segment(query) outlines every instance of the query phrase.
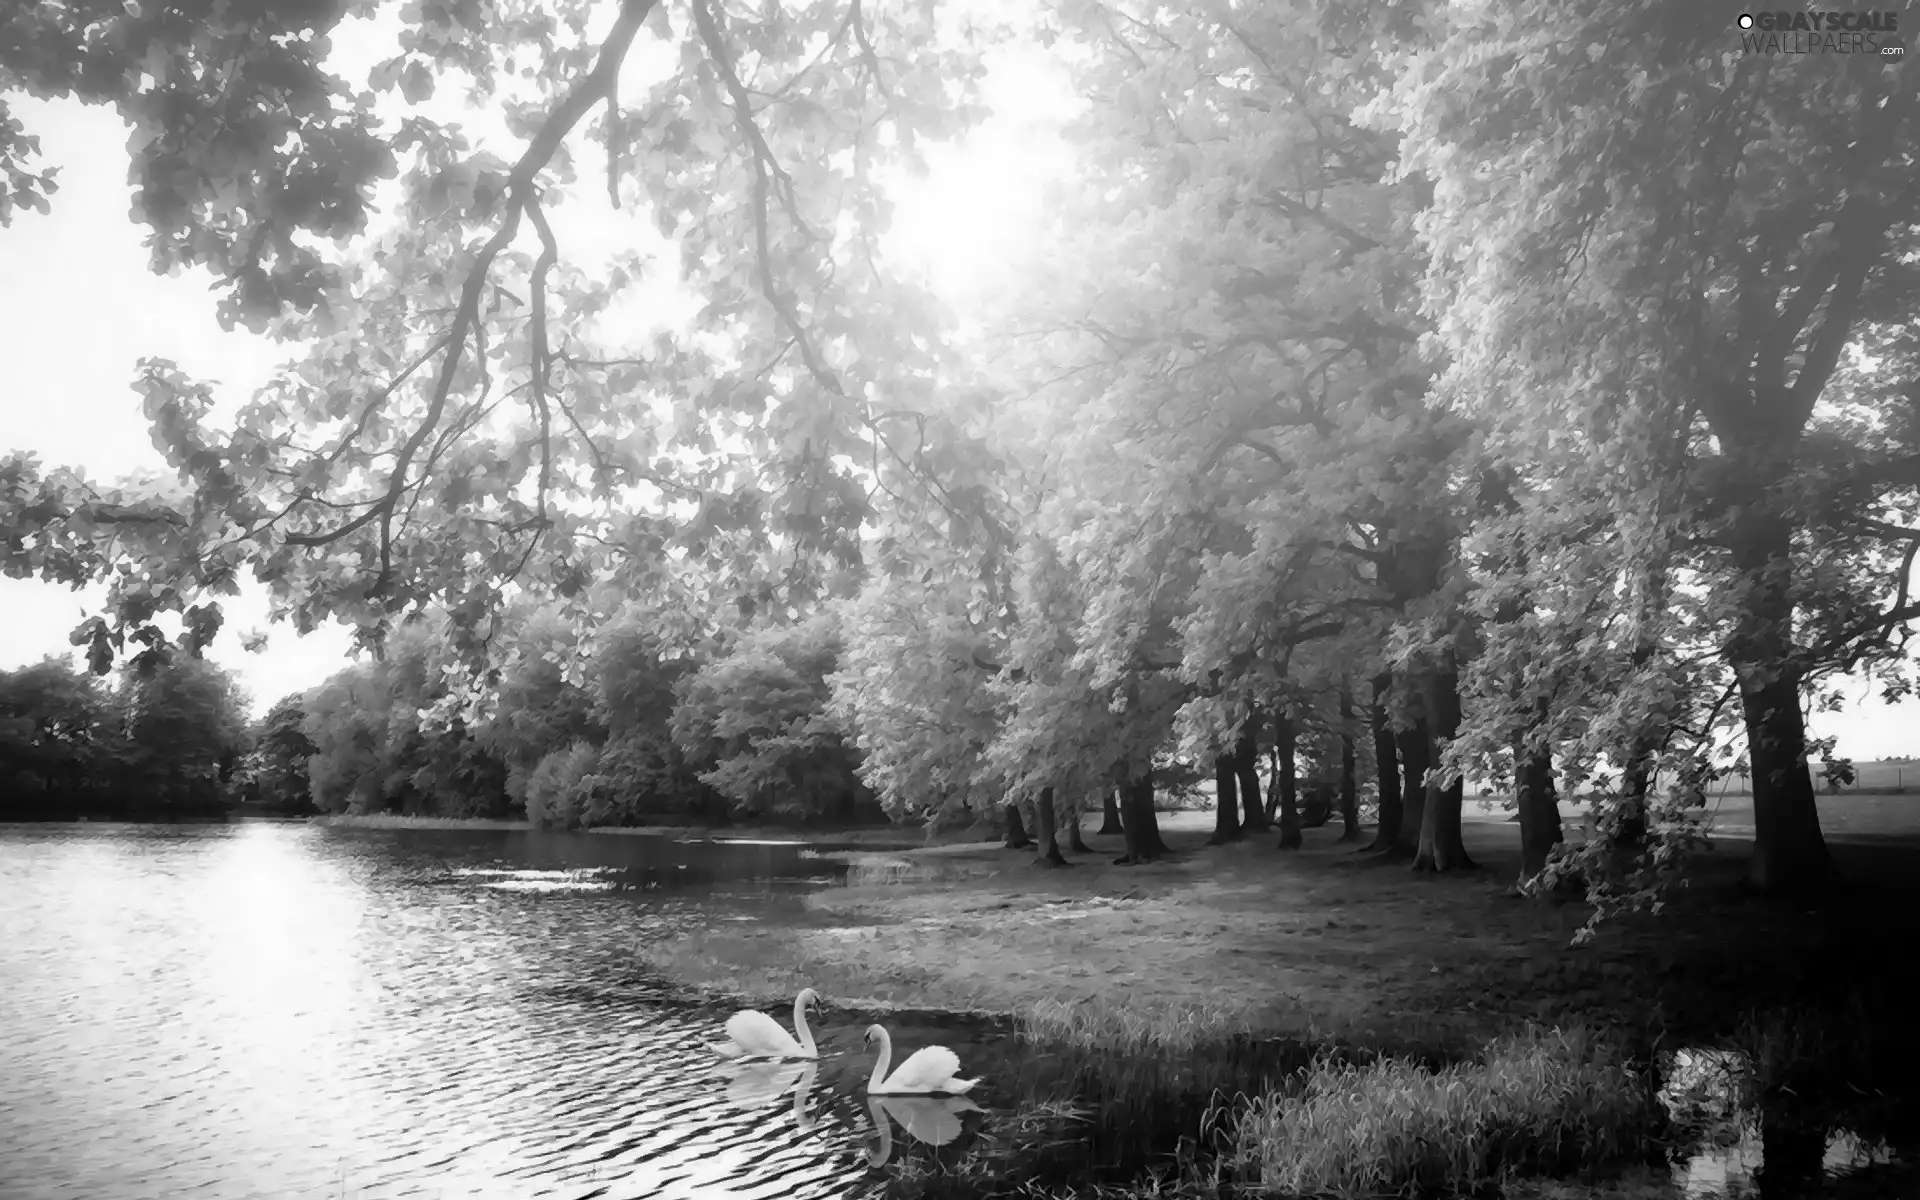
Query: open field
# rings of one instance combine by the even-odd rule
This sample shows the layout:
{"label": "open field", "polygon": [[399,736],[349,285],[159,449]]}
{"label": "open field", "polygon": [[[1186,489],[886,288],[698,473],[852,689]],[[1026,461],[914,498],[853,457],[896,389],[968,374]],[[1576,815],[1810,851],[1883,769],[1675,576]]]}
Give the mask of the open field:
{"label": "open field", "polygon": [[[1871,844],[1908,843],[1920,850],[1920,795],[1848,791],[1837,795],[1823,793],[1817,797],[1823,834],[1829,842]],[[1700,813],[1710,837],[1731,842],[1749,842],[1754,834],[1753,800],[1750,793],[1726,793],[1711,794]],[[1469,822],[1508,822],[1513,815],[1501,796],[1468,798],[1462,818]],[[1570,834],[1575,836],[1589,809],[1585,803],[1563,803],[1560,812]]]}
{"label": "open field", "polygon": [[[1854,766],[1856,777],[1854,784],[1843,787],[1842,794],[1885,792],[1920,793],[1920,759],[1891,759],[1871,762],[1856,762]],[[1745,775],[1733,775],[1716,783],[1711,794],[1751,795],[1751,779]],[[1816,787],[1825,790],[1818,767],[1815,763],[1814,780]]]}

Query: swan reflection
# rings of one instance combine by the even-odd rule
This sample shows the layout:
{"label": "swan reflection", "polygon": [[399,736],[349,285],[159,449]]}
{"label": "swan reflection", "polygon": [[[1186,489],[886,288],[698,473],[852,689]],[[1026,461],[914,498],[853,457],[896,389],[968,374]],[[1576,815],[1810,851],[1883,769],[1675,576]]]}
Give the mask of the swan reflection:
{"label": "swan reflection", "polygon": [[758,1110],[776,1101],[790,1090],[795,1090],[794,1109],[796,1121],[804,1133],[814,1122],[807,1104],[818,1072],[817,1061],[800,1062],[722,1062],[712,1069],[728,1079],[724,1094],[727,1104],[739,1109]]}
{"label": "swan reflection", "polygon": [[878,1134],[878,1143],[866,1152],[870,1166],[879,1167],[888,1162],[892,1152],[891,1125],[896,1122],[915,1140],[937,1147],[957,1139],[965,1128],[960,1114],[985,1111],[966,1097],[868,1095],[868,1109]]}

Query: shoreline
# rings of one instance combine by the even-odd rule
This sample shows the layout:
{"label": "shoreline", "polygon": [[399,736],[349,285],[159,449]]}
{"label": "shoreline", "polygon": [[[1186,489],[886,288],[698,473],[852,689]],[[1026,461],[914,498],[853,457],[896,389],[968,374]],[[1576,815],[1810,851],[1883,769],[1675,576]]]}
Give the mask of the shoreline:
{"label": "shoreline", "polygon": [[326,814],[305,817],[279,818],[335,828],[368,829],[576,833],[613,836],[658,836],[713,840],[769,840],[803,844],[872,845],[905,851],[924,846],[925,830],[912,826],[867,826],[810,828],[765,824],[701,825],[593,826],[574,831],[540,830],[524,818],[465,818],[378,813],[370,814]]}
{"label": "shoreline", "polygon": [[1482,869],[1445,876],[1414,876],[1405,861],[1357,854],[1333,826],[1307,831],[1303,850],[1281,853],[1270,836],[1210,847],[1211,814],[1175,813],[1160,818],[1173,856],[1144,866],[1113,866],[1118,839],[1087,835],[1096,852],[1057,869],[993,843],[853,857],[848,884],[808,893],[790,920],[688,932],[643,948],[644,967],[671,985],[775,1009],[806,985],[851,1008],[936,1010],[1019,1019],[1050,1005],[1095,1011],[1117,1003],[1146,1020],[1236,1027],[1256,1036],[1473,1047],[1523,1025],[1585,1024],[1618,1031],[1632,1039],[1713,1037],[1742,1012],[1799,1004],[1791,990],[1756,987],[1756,963],[1794,964],[1860,939],[1859,913],[1913,900],[1910,849],[1835,846],[1857,889],[1816,910],[1760,902],[1743,891],[1744,847],[1728,838],[1698,861],[1699,878],[1656,917],[1621,917],[1587,947],[1568,947],[1589,910],[1584,903],[1523,900],[1510,894],[1518,863],[1518,829],[1499,819],[1466,822],[1466,844]]}

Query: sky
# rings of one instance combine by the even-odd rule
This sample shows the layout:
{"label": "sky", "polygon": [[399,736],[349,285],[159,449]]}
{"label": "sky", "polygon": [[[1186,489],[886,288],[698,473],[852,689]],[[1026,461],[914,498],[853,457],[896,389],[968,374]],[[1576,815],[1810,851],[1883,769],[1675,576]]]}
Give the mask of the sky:
{"label": "sky", "polygon": [[[31,450],[46,464],[76,465],[101,482],[138,470],[163,470],[130,384],[141,356],[171,357],[188,375],[217,381],[220,406],[234,408],[265,382],[286,351],[252,334],[221,331],[204,271],[157,277],[148,270],[141,229],[130,221],[124,127],[112,111],[10,96],[7,103],[41,141],[44,161],[62,168],[51,216],[21,212],[0,235],[0,386],[0,451]],[[1066,170],[1067,150],[1052,128],[1072,107],[1063,83],[1036,49],[1003,52],[986,84],[995,116],[959,145],[933,148],[927,177],[901,181],[889,251],[923,268],[962,316],[993,289],[998,275],[1030,254],[1047,184]],[[301,638],[287,626],[267,627],[265,598],[249,584],[239,597],[223,600],[227,624],[209,656],[240,676],[258,713],[285,694],[310,688],[350,661],[348,633],[332,626]],[[12,669],[51,654],[73,654],[67,636],[102,599],[104,587],[74,591],[30,581],[0,579],[0,669]],[[1920,704],[1882,705],[1864,680],[1853,682],[1845,714],[1812,714],[1813,732],[1839,738],[1838,753],[1862,761],[1915,754]],[[586,202],[560,231],[563,247],[583,263],[629,241],[646,217],[615,211]],[[364,74],[383,42],[376,29],[336,39],[338,67],[348,78]],[[268,634],[263,652],[243,651],[237,633],[260,630]]]}

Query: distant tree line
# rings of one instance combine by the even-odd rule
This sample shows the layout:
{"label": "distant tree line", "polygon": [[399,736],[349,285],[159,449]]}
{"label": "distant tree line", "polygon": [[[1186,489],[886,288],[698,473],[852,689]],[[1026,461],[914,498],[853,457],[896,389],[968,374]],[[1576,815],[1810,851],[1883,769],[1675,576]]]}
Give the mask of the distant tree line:
{"label": "distant tree line", "polygon": [[214,664],[190,655],[142,670],[130,663],[114,687],[58,658],[0,676],[0,819],[205,816],[243,808],[286,815],[387,812],[453,817],[526,818],[547,827],[772,819],[845,823],[883,819],[878,803],[856,773],[860,760],[826,705],[839,651],[838,626],[827,616],[716,640],[710,654],[668,653],[639,617],[626,615],[597,630],[580,632],[549,609],[530,607],[502,623],[508,658],[482,712],[455,711],[447,620],[434,615],[400,626],[371,659],[348,666],[312,690],[283,697],[252,725],[233,677]]}
{"label": "distant tree line", "polygon": [[74,817],[175,819],[222,814],[239,796],[253,736],[247,725],[247,702],[230,675],[211,662],[187,654],[167,662],[131,662],[111,684],[56,658],[0,674],[0,821]]}

